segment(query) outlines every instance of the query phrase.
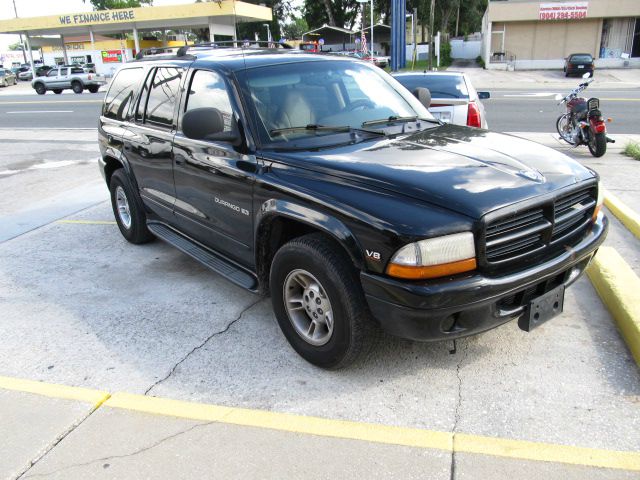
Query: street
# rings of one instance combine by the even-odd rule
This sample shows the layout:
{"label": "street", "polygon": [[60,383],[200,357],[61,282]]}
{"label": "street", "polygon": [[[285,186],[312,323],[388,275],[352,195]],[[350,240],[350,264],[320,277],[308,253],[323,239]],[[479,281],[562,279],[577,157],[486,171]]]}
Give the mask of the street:
{"label": "street", "polygon": [[[81,95],[68,94],[58,95],[49,92],[43,96],[29,95],[14,95],[9,92],[0,97],[0,128],[95,128],[104,93],[93,94],[85,92]],[[569,92],[551,88],[539,89],[524,88],[519,90],[489,89],[492,98],[484,101],[490,130],[504,132],[555,132],[555,120],[562,111],[554,97],[556,93],[565,94]],[[640,108],[640,89],[618,90],[601,90],[593,88],[586,91],[585,95],[600,98],[602,111],[605,116],[614,120],[607,126],[609,133],[636,133],[638,129],[638,108]]]}

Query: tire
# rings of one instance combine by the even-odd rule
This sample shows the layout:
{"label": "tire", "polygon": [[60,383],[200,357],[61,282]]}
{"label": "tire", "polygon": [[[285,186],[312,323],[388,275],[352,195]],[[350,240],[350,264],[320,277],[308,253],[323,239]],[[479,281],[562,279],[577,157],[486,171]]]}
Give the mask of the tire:
{"label": "tire", "polygon": [[120,168],[113,173],[110,182],[110,190],[112,207],[116,221],[121,233],[128,242],[135,244],[142,244],[151,241],[154,237],[148,229],[146,223],[146,215],[141,200],[132,185],[124,170]]}
{"label": "tire", "polygon": [[559,116],[556,122],[556,129],[562,140],[563,140],[571,145],[575,144],[571,141],[567,139],[568,132],[562,127],[567,124],[569,120],[568,119],[569,114],[567,113]]}
{"label": "tire", "polygon": [[[337,369],[351,365],[365,350],[365,345],[371,346],[372,335],[377,329],[370,315],[356,270],[348,256],[335,241],[321,234],[309,234],[290,241],[277,251],[271,266],[270,283],[273,309],[282,332],[296,352],[311,364],[328,369]],[[287,303],[297,308],[287,309]],[[306,282],[299,282],[300,277]]]}
{"label": "tire", "polygon": [[52,91],[56,94],[62,94],[62,91],[64,90],[60,89],[55,89]]}
{"label": "tire", "polygon": [[88,89],[90,93],[97,93],[99,89],[99,87],[97,86],[89,86]]}
{"label": "tire", "polygon": [[34,88],[37,94],[42,95],[44,95],[46,92],[46,87],[41,83],[36,83],[34,86]]}
{"label": "tire", "polygon": [[78,81],[74,81],[73,83],[72,81],[71,87],[74,93],[78,94],[82,94],[83,92],[83,88],[82,84]]}
{"label": "tire", "polygon": [[591,132],[591,133],[588,145],[590,153],[595,157],[602,157],[606,152],[607,142],[605,133],[596,133],[595,135]]}

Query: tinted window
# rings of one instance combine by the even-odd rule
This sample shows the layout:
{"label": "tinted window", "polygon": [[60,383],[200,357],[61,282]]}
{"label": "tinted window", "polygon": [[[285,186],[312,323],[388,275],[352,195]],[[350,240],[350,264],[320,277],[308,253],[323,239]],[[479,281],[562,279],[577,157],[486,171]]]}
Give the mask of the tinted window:
{"label": "tinted window", "polygon": [[157,68],[152,81],[145,113],[145,122],[155,123],[161,125],[172,126],[175,108],[178,97],[180,81],[182,73],[178,68]]}
{"label": "tinted window", "polygon": [[395,77],[401,84],[411,91],[419,87],[428,88],[433,98],[456,98],[465,99],[470,97],[463,77],[459,75],[423,75],[401,75]]}
{"label": "tinted window", "polygon": [[571,62],[580,63],[591,63],[593,60],[591,56],[589,55],[572,55],[570,59]]}
{"label": "tinted window", "polygon": [[50,70],[47,74],[48,77],[53,77],[58,75],[58,70],[56,69]]}
{"label": "tinted window", "polygon": [[84,73],[84,70],[81,68],[71,68],[71,74],[79,74]]}
{"label": "tinted window", "polygon": [[185,111],[205,107],[212,107],[221,111],[224,119],[225,131],[231,131],[231,120],[233,112],[226,84],[220,75],[214,72],[202,70],[197,70],[193,76],[190,87]]}
{"label": "tinted window", "polygon": [[4,69],[0,69],[0,75],[5,75],[5,71]]}
{"label": "tinted window", "polygon": [[107,117],[122,120],[126,117],[128,111],[135,94],[136,88],[140,81],[143,72],[142,68],[121,69],[113,80],[105,99],[103,115]]}

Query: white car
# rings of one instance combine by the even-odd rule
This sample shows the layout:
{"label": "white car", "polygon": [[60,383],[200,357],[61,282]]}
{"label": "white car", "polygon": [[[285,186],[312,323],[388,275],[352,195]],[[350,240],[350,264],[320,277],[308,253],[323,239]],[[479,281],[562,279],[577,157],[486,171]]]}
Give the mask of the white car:
{"label": "white car", "polygon": [[462,73],[445,71],[446,72],[408,72],[395,74],[394,78],[413,93],[417,87],[427,88],[431,95],[431,103],[429,110],[435,117],[446,123],[482,128],[488,128],[485,110],[484,106],[480,100],[490,98],[490,92],[477,92],[466,75]]}

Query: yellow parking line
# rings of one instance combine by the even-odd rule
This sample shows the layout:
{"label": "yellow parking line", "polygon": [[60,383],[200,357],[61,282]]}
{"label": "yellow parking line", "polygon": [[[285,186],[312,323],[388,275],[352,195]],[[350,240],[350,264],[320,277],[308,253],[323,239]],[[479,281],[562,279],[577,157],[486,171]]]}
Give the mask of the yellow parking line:
{"label": "yellow parking line", "polygon": [[481,454],[518,459],[522,459],[626,470],[640,471],[640,452],[606,450],[499,438],[458,433],[454,438],[453,433],[339,420],[335,420],[281,413],[187,402],[123,393],[116,393],[105,402],[105,406],[154,414],[262,428],[297,433],[412,447]]}
{"label": "yellow parking line", "polygon": [[111,221],[89,220],[59,220],[55,222],[57,223],[66,224],[73,224],[96,225],[115,225],[116,223],[115,221]]}
{"label": "yellow parking line", "polygon": [[621,201],[614,195],[606,191],[604,201],[605,205],[636,237],[640,238],[640,215],[633,210]]}
{"label": "yellow parking line", "polygon": [[93,403],[95,409],[102,406],[166,416],[277,430],[294,433],[364,441],[383,444],[488,455],[501,457],[635,471],[640,471],[640,452],[606,450],[457,433],[445,432],[323,418],[181,401],[119,392],[112,395],[103,391],[4,377],[0,377],[0,388],[43,395],[49,397],[70,399]]}
{"label": "yellow parking line", "polygon": [[31,393],[49,397],[80,401],[93,404],[94,408],[100,407],[110,396],[108,392],[78,387],[74,387],[9,377],[0,376],[0,388],[27,393]]}
{"label": "yellow parking line", "polygon": [[587,271],[589,277],[599,295],[611,313],[621,333],[637,363],[640,367],[640,279],[614,248],[608,247],[601,247]]}

